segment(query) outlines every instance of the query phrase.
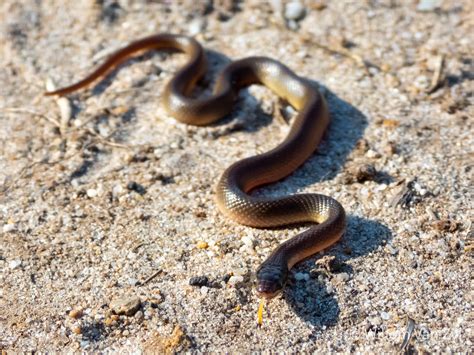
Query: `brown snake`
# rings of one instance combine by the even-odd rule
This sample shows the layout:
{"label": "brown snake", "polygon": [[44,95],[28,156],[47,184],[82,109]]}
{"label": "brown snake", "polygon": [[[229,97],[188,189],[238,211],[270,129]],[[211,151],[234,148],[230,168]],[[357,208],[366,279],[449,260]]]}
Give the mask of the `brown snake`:
{"label": "brown snake", "polygon": [[285,140],[275,148],[265,153],[238,161],[226,169],[217,185],[216,194],[217,205],[222,213],[237,222],[254,227],[273,227],[304,222],[316,222],[314,226],[279,245],[257,270],[257,292],[262,297],[271,298],[284,288],[290,268],[300,261],[335,243],[344,233],[346,222],[345,211],[339,203],[330,197],[318,194],[297,194],[279,198],[254,197],[248,193],[256,187],[282,179],[295,170],[313,154],[329,122],[329,116],[326,101],[318,91],[280,62],[264,57],[251,57],[231,62],[219,73],[212,97],[193,99],[188,96],[197,82],[206,72],[206,56],[198,41],[186,36],[169,34],[159,34],[135,41],[111,55],[105,62],[84,79],[72,85],[46,94],[51,95],[64,95],[86,86],[102,77],[133,54],[153,49],[178,50],[188,55],[188,61],[168,83],[163,93],[163,101],[167,112],[181,122],[193,125],[204,125],[212,123],[229,113],[240,89],[253,84],[263,84],[299,111]]}

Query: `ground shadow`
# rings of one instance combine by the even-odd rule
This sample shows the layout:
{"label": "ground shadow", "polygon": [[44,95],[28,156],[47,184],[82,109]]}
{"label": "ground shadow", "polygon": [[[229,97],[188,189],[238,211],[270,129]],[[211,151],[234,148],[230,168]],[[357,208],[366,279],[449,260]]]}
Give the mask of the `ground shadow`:
{"label": "ground shadow", "polygon": [[[310,80],[311,84],[321,90],[327,100],[330,112],[331,122],[323,140],[314,155],[292,174],[280,182],[255,191],[258,195],[271,196],[278,196],[297,193],[306,187],[324,181],[334,179],[342,170],[350,153],[354,150],[358,141],[363,137],[364,131],[367,126],[367,119],[359,110],[333,93],[329,89]],[[339,318],[340,310],[335,295],[327,290],[324,280],[314,277],[307,281],[296,281],[293,277],[283,295],[285,299],[297,315],[306,322],[318,327],[335,325]],[[348,216],[348,223],[347,230],[341,242],[329,250],[329,255],[334,255],[344,264],[339,272],[353,273],[352,267],[343,263],[351,258],[362,256],[374,250],[391,238],[391,232],[386,226],[376,221],[354,216]],[[314,268],[314,257],[297,266],[296,270],[309,270]],[[304,282],[304,287],[299,287],[298,282]]]}
{"label": "ground shadow", "polygon": [[108,333],[103,322],[91,321],[93,322],[86,322],[82,325],[81,330],[82,339],[89,342],[97,342],[102,340],[106,337]]}
{"label": "ground shadow", "polygon": [[[328,291],[324,283],[324,278],[328,277],[332,277],[337,273],[343,272],[348,274],[352,279],[352,274],[355,272],[350,265],[346,264],[347,260],[365,255],[375,250],[380,246],[386,244],[392,237],[391,230],[381,223],[371,220],[354,216],[348,216],[348,220],[347,229],[341,241],[333,247],[323,254],[326,255],[334,255],[341,264],[340,268],[337,272],[326,275],[319,273],[312,273],[313,277],[304,283],[304,287],[298,287],[298,281],[292,280],[293,285],[289,285],[285,290],[284,295],[285,299],[297,315],[306,322],[318,327],[335,325],[339,319],[340,311],[337,301],[333,293]],[[319,257],[313,257],[295,267],[295,271],[302,270],[309,270],[314,269],[314,261]]]}
{"label": "ground shadow", "polygon": [[310,80],[310,82],[314,87],[318,87],[325,97],[328,103],[331,121],[322,141],[312,156],[299,168],[293,173],[278,183],[272,184],[256,191],[257,195],[276,196],[280,195],[283,188],[285,194],[297,193],[306,187],[322,181],[332,180],[337,174],[341,172],[349,154],[353,151],[357,143],[363,136],[364,131],[367,126],[367,119],[358,109],[340,98],[325,87]]}

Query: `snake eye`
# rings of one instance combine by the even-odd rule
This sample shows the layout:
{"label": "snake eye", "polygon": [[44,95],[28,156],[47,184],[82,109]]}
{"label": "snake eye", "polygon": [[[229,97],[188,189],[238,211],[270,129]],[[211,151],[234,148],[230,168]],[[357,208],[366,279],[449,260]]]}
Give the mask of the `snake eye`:
{"label": "snake eye", "polygon": [[286,265],[267,265],[263,264],[259,269],[256,276],[257,282],[256,289],[259,296],[265,298],[270,299],[276,296],[283,288],[285,284],[287,279],[288,271]]}

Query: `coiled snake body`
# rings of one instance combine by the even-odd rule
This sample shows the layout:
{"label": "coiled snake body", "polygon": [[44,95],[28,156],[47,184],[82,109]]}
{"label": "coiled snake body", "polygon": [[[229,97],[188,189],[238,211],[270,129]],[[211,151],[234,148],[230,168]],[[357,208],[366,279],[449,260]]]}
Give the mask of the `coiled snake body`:
{"label": "coiled snake body", "polygon": [[238,161],[226,169],[217,185],[216,194],[217,205],[223,214],[242,224],[254,227],[273,227],[303,222],[316,222],[314,226],[279,245],[257,270],[257,292],[261,297],[271,298],[284,288],[290,269],[297,263],[336,242],[342,235],[345,229],[345,211],[337,201],[327,196],[316,194],[299,194],[278,198],[255,197],[249,194],[252,189],[281,179],[292,172],[311,156],[320,141],[329,121],[329,116],[326,101],[319,92],[281,63],[266,57],[251,57],[235,61],[227,65],[219,74],[212,97],[193,99],[188,96],[198,80],[203,76],[206,70],[206,56],[200,44],[191,37],[169,34],[159,34],[135,41],[111,55],[105,62],[84,79],[72,85],[46,94],[51,95],[64,95],[86,86],[102,77],[133,54],[153,49],[172,49],[187,53],[188,61],[168,83],[163,93],[163,102],[169,114],[184,123],[195,125],[209,124],[228,114],[240,88],[255,84],[265,85],[299,111],[285,140],[275,148],[265,153]]}

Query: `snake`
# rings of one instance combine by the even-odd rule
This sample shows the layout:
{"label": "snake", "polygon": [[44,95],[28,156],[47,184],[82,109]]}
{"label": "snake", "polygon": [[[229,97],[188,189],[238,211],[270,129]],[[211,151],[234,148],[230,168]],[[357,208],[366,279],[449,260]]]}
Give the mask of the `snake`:
{"label": "snake", "polygon": [[313,193],[294,194],[280,197],[261,197],[251,193],[258,187],[279,181],[289,175],[299,167],[314,153],[330,122],[328,105],[323,95],[307,81],[280,62],[270,58],[261,56],[249,57],[229,62],[217,75],[212,94],[207,97],[190,98],[192,90],[207,71],[207,57],[203,48],[196,39],[183,35],[162,33],[136,40],[111,54],[104,62],[82,80],[57,90],[46,92],[45,95],[66,95],[89,85],[108,74],[119,65],[133,56],[151,50],[177,51],[186,54],[186,62],[167,83],[161,96],[164,107],[169,115],[186,124],[200,126],[208,125],[229,114],[240,90],[254,84],[264,85],[297,111],[286,137],[280,144],[267,152],[237,161],[227,168],[219,179],[215,192],[217,206],[223,215],[243,225],[258,228],[271,228],[304,223],[312,223],[310,228],[279,244],[256,270],[256,292],[261,299],[271,299],[283,290],[289,277],[289,271],[296,264],[337,242],[344,233],[346,226],[346,215],[343,206],[337,201],[329,196]]}

